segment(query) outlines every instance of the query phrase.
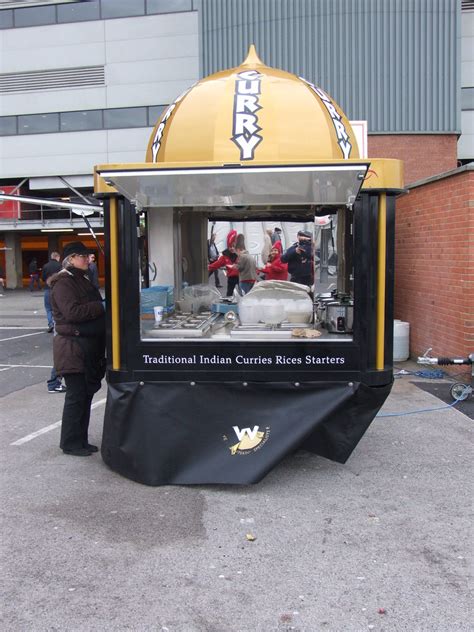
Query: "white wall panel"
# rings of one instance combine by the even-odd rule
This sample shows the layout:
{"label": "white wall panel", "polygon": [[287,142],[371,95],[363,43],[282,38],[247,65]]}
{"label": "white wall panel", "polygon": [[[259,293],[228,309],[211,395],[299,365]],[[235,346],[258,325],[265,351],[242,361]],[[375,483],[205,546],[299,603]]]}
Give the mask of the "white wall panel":
{"label": "white wall panel", "polygon": [[34,55],[30,49],[20,50],[4,50],[0,56],[0,73],[10,73],[41,70],[90,66],[105,65],[105,46],[103,42],[89,42],[87,46],[74,44],[64,45],[59,49],[55,46],[43,46],[34,49]]}
{"label": "white wall panel", "polygon": [[469,111],[463,111],[461,115],[462,129],[462,134],[459,139],[458,144],[458,158],[466,160],[474,160],[474,109]]}
{"label": "white wall panel", "polygon": [[462,11],[461,16],[461,31],[462,37],[474,37],[474,12],[466,11]]}
{"label": "white wall panel", "polygon": [[103,22],[105,28],[106,40],[111,41],[116,40],[123,41],[145,37],[154,37],[158,38],[163,36],[172,35],[198,34],[198,19],[197,12],[186,12],[188,13],[168,14],[138,17],[131,19],[122,19],[108,20]]}
{"label": "white wall panel", "polygon": [[123,151],[109,152],[108,157],[106,163],[129,163],[144,162],[145,158],[146,148],[145,146],[145,150]]}
{"label": "white wall panel", "polygon": [[474,61],[465,61],[461,63],[461,85],[465,87],[474,87]]}
{"label": "white wall panel", "polygon": [[127,129],[107,130],[107,147],[110,152],[135,151],[139,151],[141,156],[140,161],[144,161],[147,147],[152,130],[152,128],[139,128],[135,129]]}
{"label": "white wall panel", "polygon": [[92,173],[94,164],[103,164],[108,162],[106,153],[96,153],[88,152],[83,154],[76,154],[66,153],[63,155],[49,157],[38,156],[30,157],[27,162],[22,158],[14,158],[8,159],[8,165],[2,157],[0,160],[0,172],[7,174],[5,177],[24,177],[33,176],[56,175],[83,174]]}
{"label": "white wall panel", "polygon": [[153,83],[134,84],[127,89],[127,86],[120,85],[107,88],[107,107],[111,108],[139,106],[145,104],[167,104],[173,101],[183,92],[193,84],[196,79],[191,79],[180,81],[164,81]]}
{"label": "white wall panel", "polygon": [[107,64],[106,69],[106,83],[108,86],[119,85],[133,85],[138,83],[189,79],[198,75],[198,59],[191,57],[186,58],[144,61],[139,63],[133,62]]}
{"label": "white wall panel", "polygon": [[111,63],[159,59],[165,59],[185,57],[197,57],[199,52],[198,49],[198,34],[193,34],[189,35],[184,35],[166,36],[158,38],[156,36],[137,39],[128,39],[126,48],[121,41],[108,41],[106,45],[107,63]]}
{"label": "white wall panel", "polygon": [[89,132],[5,137],[0,139],[0,171],[3,177],[79,174],[92,174],[94,164],[108,162],[107,151],[107,134],[105,130]]}
{"label": "white wall panel", "polygon": [[0,138],[0,172],[2,177],[59,175],[92,173],[94,165],[117,162],[143,162],[152,128],[139,128],[133,129],[92,131],[88,132],[17,136]]}
{"label": "white wall panel", "polygon": [[76,88],[67,90],[61,89],[38,92],[26,93],[15,93],[0,96],[0,116],[5,116],[19,114],[26,114],[43,113],[103,108],[107,107],[105,87],[94,87],[92,88]]}
{"label": "white wall panel", "polygon": [[12,29],[9,29],[0,31],[0,50],[17,51],[26,50],[31,52],[46,46],[60,51],[62,47],[74,44],[79,45],[88,45],[94,42],[100,42],[104,41],[104,22],[100,21],[84,22]]}
{"label": "white wall panel", "polygon": [[10,158],[27,157],[43,155],[45,158],[58,155],[63,155],[69,153],[106,152],[107,148],[107,130],[94,131],[74,133],[65,133],[39,134],[20,136],[13,136],[0,138],[0,153],[4,159],[7,155]]}
{"label": "white wall panel", "polygon": [[474,36],[469,37],[463,37],[462,39],[461,54],[461,58],[463,62],[468,61],[472,61],[474,58]]}

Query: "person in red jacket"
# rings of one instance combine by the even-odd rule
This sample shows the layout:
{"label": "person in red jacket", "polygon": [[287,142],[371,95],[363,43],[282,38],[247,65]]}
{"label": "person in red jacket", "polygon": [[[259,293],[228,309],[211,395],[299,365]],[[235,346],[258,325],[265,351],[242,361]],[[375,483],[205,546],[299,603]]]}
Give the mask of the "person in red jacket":
{"label": "person in red jacket", "polygon": [[269,255],[268,261],[264,268],[263,268],[258,271],[265,274],[265,280],[288,280],[288,264],[281,262],[282,247],[281,240],[274,243]]}
{"label": "person in red jacket", "polygon": [[212,272],[224,267],[227,275],[227,287],[226,296],[232,296],[235,286],[238,285],[239,279],[239,270],[233,267],[237,259],[237,255],[235,249],[235,244],[237,236],[237,230],[231,230],[227,236],[227,248],[222,251],[218,259],[208,265],[208,271]]}

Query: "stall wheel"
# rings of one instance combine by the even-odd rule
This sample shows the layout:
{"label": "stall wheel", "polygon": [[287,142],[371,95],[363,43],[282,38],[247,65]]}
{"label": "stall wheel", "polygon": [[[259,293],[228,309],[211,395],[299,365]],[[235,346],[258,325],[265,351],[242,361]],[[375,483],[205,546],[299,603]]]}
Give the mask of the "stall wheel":
{"label": "stall wheel", "polygon": [[470,386],[460,382],[456,382],[451,386],[450,393],[453,399],[459,401],[463,401],[471,397],[472,397],[472,386]]}

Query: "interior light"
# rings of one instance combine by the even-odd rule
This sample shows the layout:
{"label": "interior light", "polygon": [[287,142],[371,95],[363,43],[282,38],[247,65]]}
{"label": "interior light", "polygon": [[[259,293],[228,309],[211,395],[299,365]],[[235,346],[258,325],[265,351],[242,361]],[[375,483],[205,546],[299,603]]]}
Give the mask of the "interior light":
{"label": "interior light", "polygon": [[74,232],[74,229],[61,229],[57,228],[59,229],[41,229],[40,233],[41,232],[55,232],[61,233],[70,232]]}

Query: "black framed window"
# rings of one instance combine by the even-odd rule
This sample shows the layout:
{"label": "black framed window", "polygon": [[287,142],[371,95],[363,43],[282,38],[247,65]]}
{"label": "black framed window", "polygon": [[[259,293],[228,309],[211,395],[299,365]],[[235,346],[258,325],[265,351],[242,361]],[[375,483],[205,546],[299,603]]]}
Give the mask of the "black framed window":
{"label": "black framed window", "polygon": [[161,105],[157,106],[152,106],[148,107],[148,125],[154,127],[164,110],[164,109],[169,106],[164,105]]}
{"label": "black framed window", "polygon": [[12,28],[14,26],[13,15],[13,11],[11,10],[1,10],[0,13],[0,29]]}
{"label": "black framed window", "polygon": [[463,87],[461,90],[461,110],[474,110],[474,87]]}
{"label": "black framed window", "polygon": [[48,114],[22,115],[18,116],[18,134],[32,134],[58,132],[59,130],[59,113],[50,113]]}
{"label": "black framed window", "polygon": [[157,105],[149,106],[125,108],[118,108],[107,110],[102,109],[66,112],[10,116],[0,117],[0,137],[22,134],[38,134],[54,132],[71,132],[106,129],[134,128],[143,127],[154,127],[160,116],[168,105]]}
{"label": "black framed window", "polygon": [[101,14],[102,19],[139,16],[145,14],[145,0],[101,0],[102,16]]}
{"label": "black framed window", "polygon": [[146,106],[141,108],[118,108],[104,111],[104,128],[107,129],[122,128],[147,127],[147,110]]}
{"label": "black framed window", "polygon": [[99,0],[91,0],[87,2],[68,4],[62,4],[57,6],[57,15],[58,23],[64,23],[94,20],[100,19],[100,4]]}
{"label": "black framed window", "polygon": [[86,111],[64,112],[60,114],[60,131],[64,132],[92,130],[103,129],[103,114],[102,110],[88,110]]}
{"label": "black framed window", "polygon": [[192,0],[146,0],[146,10],[147,14],[172,13],[177,12],[192,11]]}
{"label": "black framed window", "polygon": [[19,8],[14,10],[14,23],[15,27],[21,27],[45,25],[56,23],[56,6],[39,6],[37,7]]}
{"label": "black framed window", "polygon": [[0,117],[0,136],[4,136],[15,135],[17,134],[17,116],[6,116],[4,117]]}

